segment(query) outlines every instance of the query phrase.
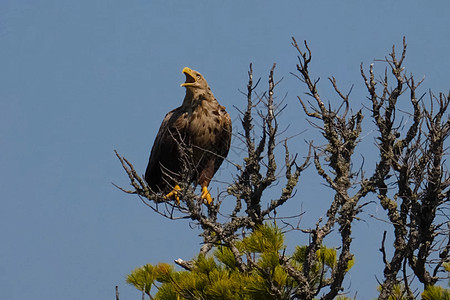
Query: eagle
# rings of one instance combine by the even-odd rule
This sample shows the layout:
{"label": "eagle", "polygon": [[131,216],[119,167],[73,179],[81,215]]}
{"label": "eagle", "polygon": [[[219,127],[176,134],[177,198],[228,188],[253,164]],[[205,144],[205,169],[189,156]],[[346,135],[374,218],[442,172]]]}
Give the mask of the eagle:
{"label": "eagle", "polygon": [[[187,183],[201,186],[201,200],[211,204],[212,198],[208,190],[208,186],[210,182],[229,152],[232,132],[232,125],[230,117],[225,108],[218,103],[204,77],[198,72],[186,67],[182,71],[186,77],[186,81],[180,85],[186,88],[186,94],[181,106],[167,113],[161,125],[154,142],[145,174],[145,179],[150,188],[157,193],[164,193],[166,198],[176,200],[179,204],[180,183]],[[191,175],[187,178],[181,174],[183,166],[186,161],[186,154],[190,148],[189,170]]]}

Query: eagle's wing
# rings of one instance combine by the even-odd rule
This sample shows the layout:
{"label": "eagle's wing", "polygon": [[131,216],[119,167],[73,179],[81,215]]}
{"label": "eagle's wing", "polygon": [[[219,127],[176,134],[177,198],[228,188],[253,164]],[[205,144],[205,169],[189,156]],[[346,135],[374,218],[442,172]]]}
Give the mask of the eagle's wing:
{"label": "eagle's wing", "polygon": [[219,155],[215,161],[214,174],[218,170],[224,159],[228,154],[230,148],[232,133],[232,125],[230,117],[226,111],[224,107],[220,106],[219,112],[221,117],[220,120],[220,126],[223,129],[216,136],[216,144],[215,142],[216,153]]}
{"label": "eagle's wing", "polygon": [[[225,110],[225,108],[219,105],[218,109],[212,113],[217,116],[217,121],[211,133],[211,146],[205,146],[206,151],[203,154],[203,156],[197,170],[198,174],[198,182],[202,187],[207,186],[229,152],[232,133],[232,127],[231,120],[228,114]],[[216,121],[216,118],[212,119]]]}
{"label": "eagle's wing", "polygon": [[157,192],[170,190],[178,179],[181,168],[179,161],[179,150],[178,141],[184,136],[187,124],[186,115],[180,107],[167,113],[161,125],[154,142],[146,171],[145,178],[151,189]]}

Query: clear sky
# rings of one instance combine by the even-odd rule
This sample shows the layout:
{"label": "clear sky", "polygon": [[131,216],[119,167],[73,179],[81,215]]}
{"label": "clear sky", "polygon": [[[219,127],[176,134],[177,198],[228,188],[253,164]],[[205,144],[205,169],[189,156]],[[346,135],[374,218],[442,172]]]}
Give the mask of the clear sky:
{"label": "clear sky", "polygon": [[[393,44],[400,46],[402,37],[406,35],[408,46],[406,68],[419,78],[426,77],[422,91],[448,92],[450,80],[450,1],[220,1],[84,0],[74,1],[52,0],[0,0],[0,186],[1,198],[0,221],[0,291],[2,299],[114,299],[114,286],[118,285],[123,299],[139,299],[139,293],[125,283],[125,277],[132,269],[145,263],[170,262],[177,258],[190,259],[200,247],[199,232],[184,221],[169,221],[152,212],[135,197],[124,194],[112,186],[111,182],[127,187],[128,180],[113,152],[114,148],[134,163],[140,173],[144,172],[151,146],[164,114],[180,104],[184,96],[182,68],[188,66],[202,73],[222,105],[226,106],[233,120],[238,120],[238,112],[232,106],[243,107],[246,101],[237,89],[245,89],[249,62],[254,62],[255,77],[262,76],[265,85],[272,62],[277,62],[276,76],[285,78],[278,87],[280,98],[287,93],[288,108],[279,121],[291,124],[290,133],[300,132],[308,126],[296,98],[306,90],[289,72],[295,72],[296,53],[290,44],[291,36],[308,41],[313,52],[312,75],[322,78],[323,97],[332,102],[336,100],[324,78],[334,75],[345,91],[355,84],[352,101],[354,107],[359,108],[366,100],[359,69],[361,61],[366,65],[388,54]],[[357,290],[359,299],[370,299],[376,295],[376,277],[382,278],[382,262],[378,250],[382,234],[381,225],[364,213],[365,222],[356,223],[354,232],[356,263],[346,283],[353,295]],[[301,223],[302,228],[310,228],[329,202],[312,167],[307,176],[299,185],[299,192],[292,202],[293,208],[307,213]],[[292,143],[292,150],[306,154],[305,139],[318,134],[311,129]],[[289,234],[289,244],[294,245],[308,239],[303,234]],[[227,176],[235,170],[225,163],[219,175]],[[230,159],[240,162],[244,154],[233,150]],[[366,209],[383,217],[380,206],[373,205]],[[368,145],[372,145],[374,135],[368,134]]]}

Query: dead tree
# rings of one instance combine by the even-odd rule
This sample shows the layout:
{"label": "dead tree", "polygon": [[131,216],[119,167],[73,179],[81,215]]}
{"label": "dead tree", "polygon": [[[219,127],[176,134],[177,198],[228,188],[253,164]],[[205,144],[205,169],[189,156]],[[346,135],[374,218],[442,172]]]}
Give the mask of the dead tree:
{"label": "dead tree", "polygon": [[[316,252],[331,232],[337,225],[341,239],[340,252],[337,262],[337,268],[333,269],[333,273],[328,282],[323,282],[316,290],[306,285],[298,294],[299,299],[310,299],[318,294],[324,286],[329,286],[329,291],[321,299],[334,299],[343,290],[342,285],[349,262],[354,255],[350,252],[352,224],[356,216],[363,206],[360,201],[370,190],[369,180],[364,178],[363,173],[353,169],[352,159],[361,135],[363,115],[361,109],[355,113],[351,112],[349,100],[349,94],[344,94],[338,87],[336,79],[332,76],[329,80],[335,91],[338,98],[338,105],[336,109],[324,103],[318,91],[317,84],[319,80],[314,80],[309,73],[309,65],[311,61],[311,51],[305,41],[304,45],[306,49],[302,50],[294,38],[293,45],[299,52],[297,68],[298,74],[294,74],[307,88],[306,95],[313,99],[308,105],[302,98],[298,97],[304,112],[310,119],[311,124],[320,131],[326,141],[324,146],[314,145],[314,164],[318,174],[335,193],[327,212],[325,220],[319,220],[314,229],[308,230],[311,240],[307,249],[307,257],[303,269],[303,274],[310,282],[309,274],[310,268],[317,259]],[[349,192],[356,186],[356,192]]]}
{"label": "dead tree", "polygon": [[[381,156],[371,180],[371,184],[393,228],[394,244],[394,252],[391,258],[387,258],[385,236],[382,242],[381,252],[385,266],[381,293],[379,299],[387,299],[394,285],[403,282],[407,299],[414,299],[414,294],[410,287],[411,278],[406,275],[409,267],[417,279],[426,287],[437,283],[443,262],[449,262],[449,219],[447,214],[449,199],[448,190],[450,179],[445,163],[445,142],[449,134],[450,122],[447,109],[450,102],[450,93],[446,96],[441,93],[438,97],[429,92],[429,102],[425,101],[425,93],[417,97],[416,90],[423,81],[415,82],[413,75],[406,75],[403,65],[406,54],[406,43],[404,38],[402,53],[398,58],[394,46],[390,55],[382,61],[389,65],[380,81],[375,79],[374,66],[370,65],[368,77],[361,66],[361,72],[368,90],[371,103],[371,115],[377,127],[379,135],[377,145]],[[409,116],[411,123],[406,130],[401,130],[403,124],[397,120],[401,113],[397,104],[403,94],[411,104],[412,112]],[[390,87],[388,71],[394,76],[394,86]]]}
{"label": "dead tree", "polygon": [[[311,53],[305,41],[306,52],[302,51],[293,38],[293,44],[300,54],[297,69],[300,74],[296,75],[307,87],[307,94],[314,100],[309,109],[300,96],[299,98],[304,111],[310,119],[318,121],[312,125],[320,130],[326,141],[325,147],[315,146],[314,162],[318,173],[328,184],[335,193],[335,197],[327,213],[327,219],[322,226],[319,221],[315,229],[311,230],[312,242],[308,248],[310,257],[314,258],[315,250],[337,222],[341,238],[341,253],[338,262],[343,266],[336,271],[334,283],[330,285],[331,291],[323,299],[331,299],[336,296],[342,282],[342,271],[351,255],[349,251],[351,243],[351,225],[357,214],[367,202],[360,204],[361,200],[369,193],[375,193],[386,212],[388,221],[392,224],[394,238],[392,258],[388,259],[385,245],[386,231],[383,236],[381,250],[385,277],[381,285],[380,299],[388,299],[396,285],[402,284],[404,297],[412,300],[416,297],[410,287],[412,280],[416,277],[425,287],[435,284],[441,277],[442,265],[449,260],[449,218],[447,213],[449,201],[449,190],[450,178],[445,163],[445,142],[450,132],[450,119],[447,111],[450,101],[450,94],[436,96],[429,91],[430,102],[424,101],[425,93],[418,98],[415,93],[422,81],[416,82],[413,75],[406,75],[403,65],[406,54],[406,44],[404,39],[401,57],[397,57],[394,46],[390,56],[381,61],[388,64],[385,74],[380,80],[376,80],[373,65],[370,65],[369,76],[365,74],[361,64],[361,73],[368,91],[371,104],[370,114],[377,128],[378,133],[377,144],[380,156],[373,175],[365,179],[363,170],[352,170],[352,157],[361,135],[362,110],[349,115],[349,94],[344,94],[339,90],[335,78],[328,78],[341,101],[335,109],[324,104],[319,94],[317,86],[318,80],[314,80],[310,77],[308,67],[311,60]],[[408,94],[413,113],[404,113],[403,120],[407,117],[411,120],[408,127],[396,118],[403,113],[398,107],[398,99],[404,94]],[[395,86],[390,87],[388,71],[392,74]],[[320,157],[327,163],[327,170],[322,166]],[[353,194],[349,195],[349,188],[357,188]],[[408,276],[408,270],[412,270],[414,276]]]}

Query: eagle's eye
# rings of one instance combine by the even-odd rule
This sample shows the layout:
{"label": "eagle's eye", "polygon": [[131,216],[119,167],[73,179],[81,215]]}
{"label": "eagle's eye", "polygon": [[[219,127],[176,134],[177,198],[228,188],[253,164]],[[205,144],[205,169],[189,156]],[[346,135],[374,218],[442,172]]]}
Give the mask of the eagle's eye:
{"label": "eagle's eye", "polygon": [[198,81],[199,80],[201,79],[201,76],[199,75],[196,76]]}

